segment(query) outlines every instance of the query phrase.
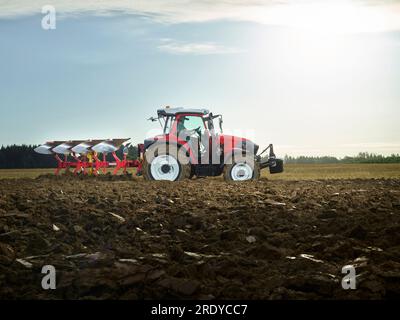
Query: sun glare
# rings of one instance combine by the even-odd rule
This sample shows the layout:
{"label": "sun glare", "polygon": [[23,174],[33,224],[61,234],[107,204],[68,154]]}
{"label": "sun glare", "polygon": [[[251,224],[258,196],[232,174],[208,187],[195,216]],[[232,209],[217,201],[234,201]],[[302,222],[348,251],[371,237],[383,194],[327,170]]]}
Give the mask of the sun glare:
{"label": "sun glare", "polygon": [[269,7],[259,13],[258,20],[264,23],[303,29],[318,33],[345,34],[352,33],[379,32],[394,28],[400,24],[396,11],[398,7],[368,5],[359,3],[352,1],[339,1],[332,1],[305,2],[297,3],[284,3]]}
{"label": "sun glare", "polygon": [[352,1],[311,2],[289,3],[277,5],[265,12],[264,20],[280,28],[274,29],[268,28],[265,34],[256,32],[252,40],[256,64],[255,70],[265,69],[271,72],[273,67],[281,75],[289,72],[292,77],[301,77],[306,81],[317,75],[326,74],[341,76],[348,73],[353,69],[366,70],[372,75],[377,69],[380,61],[379,57],[380,51],[378,41],[368,37],[357,37],[357,34],[375,32],[388,27],[392,20],[389,11],[384,14],[384,9],[378,6],[365,5]]}

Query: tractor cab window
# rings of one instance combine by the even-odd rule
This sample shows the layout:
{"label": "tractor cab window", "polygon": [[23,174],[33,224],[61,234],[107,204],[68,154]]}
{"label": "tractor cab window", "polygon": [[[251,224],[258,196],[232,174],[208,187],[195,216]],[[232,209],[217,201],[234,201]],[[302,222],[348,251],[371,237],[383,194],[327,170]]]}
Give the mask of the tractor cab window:
{"label": "tractor cab window", "polygon": [[204,133],[205,129],[204,121],[203,121],[202,117],[196,116],[187,116],[183,117],[180,117],[177,127],[178,133],[179,133],[183,130],[198,132],[202,134]]}

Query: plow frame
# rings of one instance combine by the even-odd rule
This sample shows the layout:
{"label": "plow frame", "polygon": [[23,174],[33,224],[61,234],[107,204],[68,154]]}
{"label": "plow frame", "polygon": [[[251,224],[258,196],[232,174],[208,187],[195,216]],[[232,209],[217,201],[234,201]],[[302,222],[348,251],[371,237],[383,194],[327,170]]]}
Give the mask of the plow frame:
{"label": "plow frame", "polygon": [[[61,171],[70,172],[70,168],[74,168],[73,174],[77,175],[81,173],[84,175],[93,175],[97,176],[100,172],[106,174],[108,168],[114,168],[112,175],[117,175],[121,169],[126,176],[127,172],[127,168],[137,168],[136,175],[141,175],[143,158],[143,146],[139,144],[138,149],[140,156],[138,160],[128,160],[125,152],[122,159],[117,156],[116,152],[110,153],[115,161],[111,162],[106,160],[108,154],[104,153],[100,155],[94,152],[92,156],[88,155],[82,155],[80,156],[74,153],[64,154],[64,157],[58,154],[53,155],[57,162],[57,166],[55,170],[55,175],[59,175]],[[70,161],[70,156],[76,161]]]}

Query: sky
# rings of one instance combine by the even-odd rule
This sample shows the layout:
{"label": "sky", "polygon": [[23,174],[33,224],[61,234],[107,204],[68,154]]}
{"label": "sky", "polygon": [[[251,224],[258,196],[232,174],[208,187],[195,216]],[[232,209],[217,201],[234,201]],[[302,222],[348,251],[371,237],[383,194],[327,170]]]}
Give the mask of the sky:
{"label": "sky", "polygon": [[[137,144],[153,134],[158,125],[145,119],[156,115],[156,110],[167,105],[175,107],[207,108],[224,116],[225,132],[249,137],[262,147],[274,142],[277,155],[331,155],[341,157],[364,151],[386,154],[400,153],[400,1],[390,0],[226,0],[222,1],[200,0],[150,0],[142,1],[112,0],[82,1],[0,0],[0,144],[40,144],[44,141],[127,137]],[[56,15],[55,29],[46,30],[41,25],[48,12],[41,13],[45,5],[54,6]]]}

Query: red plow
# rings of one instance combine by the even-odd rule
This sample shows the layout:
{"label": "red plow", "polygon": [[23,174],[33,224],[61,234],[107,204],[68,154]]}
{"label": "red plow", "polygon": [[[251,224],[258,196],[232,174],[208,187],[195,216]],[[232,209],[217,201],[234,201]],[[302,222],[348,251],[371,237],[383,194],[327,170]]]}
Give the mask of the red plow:
{"label": "red plow", "polygon": [[[112,139],[106,140],[89,140],[67,141],[54,141],[48,142],[36,148],[35,152],[42,154],[53,155],[58,163],[54,173],[58,176],[63,169],[67,173],[73,169],[72,173],[76,175],[80,174],[87,175],[98,175],[101,173],[106,174],[108,168],[113,168],[112,174],[116,175],[122,170],[123,174],[127,174],[127,168],[137,168],[136,174],[141,176],[143,155],[143,145],[138,145],[138,152],[139,156],[138,160],[127,160],[130,143],[126,142],[130,139]],[[122,157],[117,156],[117,152],[123,147]],[[112,154],[112,162],[107,159],[109,154]]]}

